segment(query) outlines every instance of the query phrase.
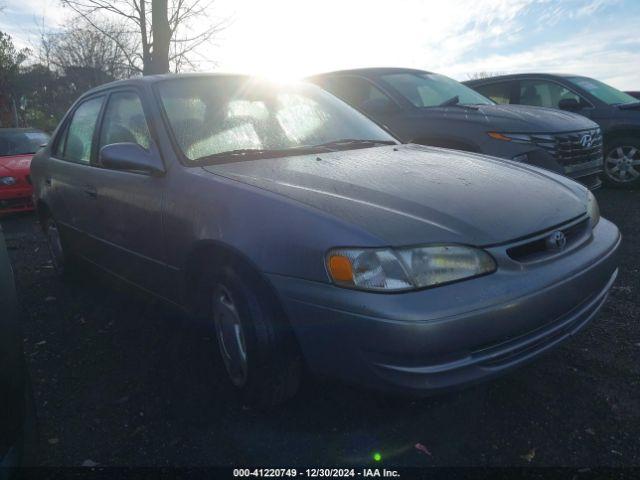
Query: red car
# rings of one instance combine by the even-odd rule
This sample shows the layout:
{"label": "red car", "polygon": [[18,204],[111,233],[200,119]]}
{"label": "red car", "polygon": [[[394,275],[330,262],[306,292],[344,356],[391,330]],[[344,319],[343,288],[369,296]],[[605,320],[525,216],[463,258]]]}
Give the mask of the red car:
{"label": "red car", "polygon": [[30,174],[31,159],[40,146],[48,142],[49,136],[45,133],[36,129],[20,128],[2,128],[0,132],[0,214],[33,210],[32,189]]}

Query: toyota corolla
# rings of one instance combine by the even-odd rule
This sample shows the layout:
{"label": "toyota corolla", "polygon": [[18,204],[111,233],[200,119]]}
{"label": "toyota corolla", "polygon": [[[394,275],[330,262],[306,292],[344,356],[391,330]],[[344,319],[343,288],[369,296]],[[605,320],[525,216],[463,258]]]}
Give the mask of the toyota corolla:
{"label": "toyota corolla", "polygon": [[599,311],[617,274],[615,253],[621,239],[617,227],[599,215],[596,198],[580,184],[545,170],[481,155],[410,144],[402,145],[375,124],[327,92],[309,84],[274,85],[248,77],[228,75],[150,76],[106,85],[84,94],[64,118],[48,147],[35,156],[32,167],[38,212],[58,270],[64,272],[88,262],[191,312],[212,330],[230,381],[246,400],[267,405],[279,402],[294,394],[303,373],[309,370],[373,388],[427,394],[493,377],[528,361],[562,342],[585,326]]}

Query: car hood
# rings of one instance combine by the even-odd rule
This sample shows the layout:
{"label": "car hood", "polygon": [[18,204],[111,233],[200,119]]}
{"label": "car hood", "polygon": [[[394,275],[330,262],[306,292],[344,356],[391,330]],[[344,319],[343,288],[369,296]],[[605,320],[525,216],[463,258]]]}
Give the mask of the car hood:
{"label": "car hood", "polygon": [[640,109],[640,100],[636,102],[616,105],[617,108],[621,110],[632,110],[639,111]]}
{"label": "car hood", "polygon": [[321,210],[364,229],[389,245],[405,245],[433,242],[452,242],[479,245],[495,244],[526,236],[562,223],[585,213],[585,189],[574,182],[541,170],[486,156],[417,145],[399,145],[301,156],[236,162],[204,167],[207,171],[277,193]]}
{"label": "car hood", "polygon": [[430,116],[437,115],[468,122],[480,122],[486,124],[488,130],[503,132],[524,133],[555,133],[597,128],[597,124],[585,117],[577,114],[556,109],[519,105],[478,105],[471,108],[453,106],[424,109],[424,114]]}
{"label": "car hood", "polygon": [[25,174],[29,172],[31,160],[33,155],[0,156],[0,175]]}

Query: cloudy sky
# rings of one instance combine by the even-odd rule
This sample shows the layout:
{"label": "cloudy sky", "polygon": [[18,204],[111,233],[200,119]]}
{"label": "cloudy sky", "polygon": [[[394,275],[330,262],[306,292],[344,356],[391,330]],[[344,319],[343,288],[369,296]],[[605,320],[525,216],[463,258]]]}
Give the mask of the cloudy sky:
{"label": "cloudy sky", "polygon": [[[248,72],[281,77],[294,77],[327,70],[367,66],[409,66],[440,72],[464,81],[475,72],[505,73],[535,71],[574,73],[595,77],[622,89],[640,89],[640,0],[317,0],[216,0],[209,20],[228,19],[231,24],[213,43],[200,51],[201,69]],[[0,0],[7,7],[0,15],[0,30],[8,32],[21,44],[29,44],[37,40],[38,22],[53,28],[65,25],[72,13],[60,7],[59,0]]]}

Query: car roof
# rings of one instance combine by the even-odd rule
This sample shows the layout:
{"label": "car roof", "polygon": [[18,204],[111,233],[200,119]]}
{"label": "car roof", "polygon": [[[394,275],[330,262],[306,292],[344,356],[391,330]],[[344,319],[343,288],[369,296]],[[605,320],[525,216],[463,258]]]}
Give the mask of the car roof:
{"label": "car roof", "polygon": [[191,73],[173,74],[169,73],[165,74],[142,76],[110,82],[93,88],[84,93],[82,97],[89,95],[105,90],[108,90],[116,87],[129,86],[146,86],[166,80],[173,80],[201,78],[219,78],[223,77],[232,78],[243,78],[247,79],[256,78],[260,78],[248,74],[232,73]]}
{"label": "car roof", "polygon": [[469,85],[476,85],[488,82],[511,80],[534,77],[541,78],[552,79],[560,77],[562,78],[573,77],[579,77],[583,75],[572,74],[542,73],[519,73],[517,74],[512,74],[493,76],[484,78],[465,81],[462,83]]}
{"label": "car roof", "polygon": [[366,77],[376,77],[381,75],[397,73],[414,73],[418,74],[433,73],[428,71],[410,68],[394,67],[372,67],[370,68],[362,68],[339,70],[333,71],[312,75],[306,78],[313,79],[341,75],[358,75]]}

